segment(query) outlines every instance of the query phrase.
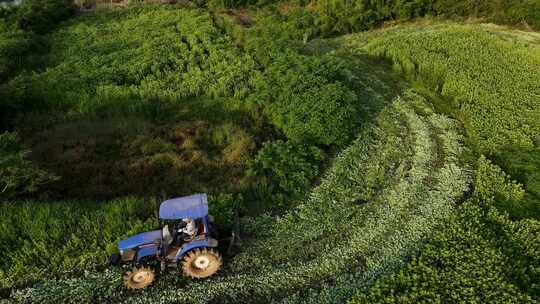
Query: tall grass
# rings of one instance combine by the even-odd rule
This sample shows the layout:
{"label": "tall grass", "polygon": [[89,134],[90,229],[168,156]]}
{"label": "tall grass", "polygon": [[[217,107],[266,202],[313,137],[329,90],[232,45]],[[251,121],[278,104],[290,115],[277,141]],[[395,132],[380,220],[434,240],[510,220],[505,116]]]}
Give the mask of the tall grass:
{"label": "tall grass", "polygon": [[429,26],[394,27],[375,34],[366,34],[354,35],[347,38],[348,45],[361,53],[365,52],[378,57],[392,60],[396,69],[411,79],[442,95],[445,99],[437,102],[437,106],[463,122],[468,137],[469,144],[478,152],[486,155],[503,167],[506,171],[514,173],[527,190],[526,205],[530,212],[516,209],[514,213],[524,216],[534,217],[539,215],[537,206],[540,189],[538,183],[540,176],[535,168],[538,161],[537,153],[540,141],[540,98],[538,85],[540,78],[540,46],[537,33],[521,33],[492,26],[441,24]]}
{"label": "tall grass", "polygon": [[3,253],[0,263],[0,286],[3,290],[57,277],[80,275],[85,271],[99,268],[107,264],[109,254],[113,252],[119,240],[129,235],[156,227],[157,223],[155,212],[158,206],[155,201],[129,198],[98,204],[91,202],[40,202],[34,201],[2,202],[0,208],[0,249]]}

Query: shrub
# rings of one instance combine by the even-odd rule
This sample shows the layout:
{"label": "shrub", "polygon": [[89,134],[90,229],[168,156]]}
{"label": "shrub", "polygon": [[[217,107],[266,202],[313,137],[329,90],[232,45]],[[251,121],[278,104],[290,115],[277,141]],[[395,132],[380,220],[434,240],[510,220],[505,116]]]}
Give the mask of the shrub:
{"label": "shrub", "polygon": [[215,219],[215,223],[218,228],[220,232],[228,233],[234,229],[235,221],[235,213],[240,211],[243,206],[243,200],[241,195],[236,195],[224,193],[220,193],[222,194],[211,196],[209,198],[209,212]]}
{"label": "shrub", "polygon": [[273,124],[284,132],[290,140],[309,144],[330,145],[342,146],[349,142],[359,125],[357,114],[358,101],[356,94],[341,81],[340,67],[344,67],[343,63],[335,58],[327,57],[321,59],[298,54],[291,51],[287,51],[272,55],[272,63],[265,68],[263,76],[254,80],[257,94],[251,97],[262,106],[266,115]]}
{"label": "shrub", "polygon": [[301,198],[304,193],[312,185],[314,178],[319,175],[320,164],[323,162],[324,154],[322,150],[314,146],[306,146],[278,140],[274,142],[266,142],[258,152],[254,159],[249,163],[247,174],[248,176],[265,178],[270,185],[276,185],[276,189],[269,190],[275,195],[283,196],[275,199],[286,206],[290,204],[286,199],[296,199]]}
{"label": "shrub", "polygon": [[524,193],[523,187],[515,181],[510,179],[504,171],[499,167],[493,164],[482,155],[478,161],[476,172],[475,191],[475,197],[484,202],[501,201],[507,203],[513,203],[521,201],[523,199]]}
{"label": "shrub", "polygon": [[73,14],[74,10],[71,0],[24,0],[17,10],[16,21],[19,28],[25,30],[32,31],[41,34],[51,31],[60,22],[69,18]]}
{"label": "shrub", "polygon": [[9,127],[15,113],[24,111],[28,103],[19,102],[15,101],[9,93],[4,83],[15,76],[19,72],[26,67],[30,66],[32,61],[30,57],[32,51],[36,52],[40,49],[34,35],[17,29],[11,26],[0,17],[0,131]]}
{"label": "shrub", "polygon": [[254,74],[250,81],[253,86],[253,92],[248,99],[248,103],[260,106],[263,110],[266,117],[292,141],[315,145],[332,145],[343,146],[352,139],[360,124],[357,111],[361,106],[357,95],[347,77],[351,73],[345,62],[338,57],[333,55],[311,56],[305,54],[298,49],[312,36],[312,16],[296,9],[288,15],[261,16],[253,28],[249,29],[244,47],[261,65],[261,71]]}
{"label": "shrub", "polygon": [[24,65],[24,55],[28,53],[29,49],[32,45],[32,35],[20,30],[13,29],[0,19],[0,83],[12,76]]}
{"label": "shrub", "polygon": [[0,197],[4,198],[8,198],[33,192],[43,185],[57,179],[55,176],[39,168],[31,162],[26,159],[26,155],[30,152],[23,148],[16,133],[12,132],[6,132],[0,135]]}

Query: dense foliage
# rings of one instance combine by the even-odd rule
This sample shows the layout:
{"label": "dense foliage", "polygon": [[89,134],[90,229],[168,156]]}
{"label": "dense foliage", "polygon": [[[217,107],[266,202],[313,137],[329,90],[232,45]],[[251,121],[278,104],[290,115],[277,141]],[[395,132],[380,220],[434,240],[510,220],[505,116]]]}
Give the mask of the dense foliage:
{"label": "dense foliage", "polygon": [[314,146],[305,146],[295,145],[289,142],[278,141],[274,142],[266,142],[258,152],[254,159],[250,162],[247,173],[250,176],[255,177],[259,176],[265,178],[263,182],[269,185],[269,192],[278,197],[274,198],[282,207],[291,205],[287,200],[300,198],[309,188],[313,184],[313,179],[319,175],[319,165],[324,158],[324,154],[322,150]]}
{"label": "dense foliage", "polygon": [[14,93],[15,100],[32,100],[37,104],[44,104],[53,108],[70,108],[81,113],[109,114],[113,111],[136,111],[156,113],[165,101],[178,101],[199,96],[220,97],[240,97],[246,95],[246,82],[252,68],[249,59],[241,54],[231,45],[230,41],[215,28],[206,14],[197,11],[187,10],[133,8],[129,10],[118,10],[83,17],[71,26],[63,28],[51,36],[51,51],[47,59],[50,67],[44,72],[31,75],[23,75],[13,80],[8,88],[15,91],[24,86],[22,95]]}
{"label": "dense foliage", "polygon": [[540,100],[538,93],[538,81],[540,77],[540,37],[536,33],[518,32],[502,33],[499,28],[487,26],[439,25],[428,27],[398,27],[389,29],[382,35],[353,36],[348,40],[352,47],[362,46],[362,52],[366,51],[374,55],[393,60],[395,68],[411,78],[440,93],[444,98],[436,103],[440,108],[461,120],[467,132],[471,146],[476,150],[494,159],[509,172],[519,173],[515,175],[524,184],[527,191],[527,206],[533,207],[529,216],[535,216],[534,206],[540,197],[539,178],[537,167],[540,138],[540,124],[538,123]]}
{"label": "dense foliage", "polygon": [[524,24],[538,28],[540,27],[540,4],[534,0],[428,0],[371,0],[357,1],[335,0],[317,0],[313,1],[301,0],[286,1],[264,0],[207,0],[208,5],[213,8],[225,8],[252,6],[267,6],[272,3],[280,6],[282,10],[288,10],[292,7],[305,7],[314,17],[318,30],[325,35],[330,35],[370,29],[386,21],[407,20],[425,16],[438,16],[450,18],[461,18],[465,17],[486,18],[497,23]]}
{"label": "dense foliage", "polygon": [[523,190],[503,175],[501,170],[482,157],[479,161],[475,182],[475,191],[471,199],[462,205],[449,221],[438,227],[433,237],[422,250],[420,256],[414,259],[403,269],[397,273],[379,280],[367,293],[359,292],[350,303],[426,303],[431,302],[462,303],[532,303],[538,300],[540,293],[540,237],[540,222],[533,220],[511,221],[506,213],[502,213],[493,205],[497,202],[507,204],[520,199],[523,194]]}
{"label": "dense foliage", "polygon": [[287,137],[293,140],[327,145],[334,144],[342,145],[350,140],[357,124],[356,113],[354,105],[357,101],[357,96],[341,82],[330,80],[338,78],[335,75],[343,66],[332,60],[314,60],[301,55],[286,53],[273,58],[273,62],[266,71],[268,78],[264,80],[262,87],[258,81],[257,88],[265,99],[271,103],[264,110],[274,124],[283,130]]}
{"label": "dense foliage", "polygon": [[59,22],[63,21],[71,17],[74,12],[74,8],[71,0],[24,0],[20,6],[17,9],[15,18],[18,28],[39,33],[45,33],[55,28]]}
{"label": "dense foliage", "polygon": [[532,26],[540,27],[540,4],[533,0],[522,1],[460,0],[397,0],[377,1],[373,0],[365,1],[319,0],[315,2],[315,10],[318,14],[317,22],[324,33],[331,34],[356,31],[369,29],[387,20],[407,20],[428,15],[450,17],[485,17],[496,22],[517,23],[528,23]]}
{"label": "dense foliage", "polygon": [[358,91],[352,90],[352,86],[346,77],[350,72],[347,62],[331,54],[323,54],[319,56],[307,56],[301,52],[300,48],[307,38],[306,33],[309,27],[309,16],[297,10],[289,16],[280,15],[267,17],[261,15],[257,25],[249,29],[245,43],[245,48],[261,67],[261,73],[257,73],[252,81],[256,94],[250,96],[249,101],[262,106],[267,117],[291,140],[310,144],[342,146],[351,141],[361,122],[359,118]]}
{"label": "dense foliage", "polygon": [[7,23],[0,19],[0,83],[7,79],[11,75],[13,75],[16,70],[20,69],[23,65],[23,60],[25,53],[27,53],[31,45],[31,35],[21,30],[14,29],[9,25]]}
{"label": "dense foliage", "polygon": [[[133,6],[83,15],[54,29],[68,14],[69,4],[55,0],[29,0],[21,8],[0,16],[0,91],[1,125],[15,131],[0,135],[0,183],[4,195],[17,198],[0,202],[0,251],[7,253],[0,263],[0,296],[22,303],[154,303],[158,302],[217,303],[268,302],[299,303],[324,303],[509,302],[538,302],[539,286],[539,165],[538,84],[540,77],[540,35],[485,25],[410,25],[327,40],[314,37],[371,28],[383,21],[429,15],[485,17],[507,23],[527,22],[534,26],[538,10],[536,1],[325,1],[283,3],[266,11],[234,10],[222,12],[159,6]],[[231,230],[240,215],[244,243],[236,256],[225,256],[224,270],[216,277],[202,281],[190,281],[170,270],[144,292],[126,290],[121,283],[122,268],[106,267],[106,258],[121,238],[139,231],[159,228],[155,213],[160,198],[189,194],[195,192],[210,192],[210,210],[223,233]],[[217,1],[209,2],[210,7],[269,4],[265,1]],[[139,196],[96,203],[88,198],[112,198],[127,195]],[[388,62],[412,84],[405,84],[396,78]],[[25,200],[29,195],[38,198],[61,197],[63,201]]]}
{"label": "dense foliage", "polygon": [[18,195],[37,191],[43,185],[57,179],[57,177],[39,168],[34,164],[27,160],[28,151],[22,146],[16,133],[6,132],[0,135],[0,199],[10,198]]}
{"label": "dense foliage", "polygon": [[156,225],[157,221],[153,215],[158,203],[134,199],[123,199],[101,204],[88,204],[88,202],[59,202],[53,203],[31,202],[3,202],[0,209],[1,223],[0,245],[4,252],[0,265],[1,280],[0,287],[4,289],[62,275],[67,276],[76,274],[80,275],[86,270],[94,269],[98,266],[106,264],[108,257],[108,252],[114,252],[114,244],[124,237]]}

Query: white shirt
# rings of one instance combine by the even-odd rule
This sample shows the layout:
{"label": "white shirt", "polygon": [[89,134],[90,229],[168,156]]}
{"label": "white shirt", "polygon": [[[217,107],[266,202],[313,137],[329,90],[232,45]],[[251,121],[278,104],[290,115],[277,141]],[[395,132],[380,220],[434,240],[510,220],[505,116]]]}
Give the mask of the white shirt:
{"label": "white shirt", "polygon": [[185,227],[180,229],[179,232],[182,233],[188,234],[190,236],[194,236],[196,232],[196,230],[195,221],[192,219],[183,219],[184,222],[186,222],[186,226]]}

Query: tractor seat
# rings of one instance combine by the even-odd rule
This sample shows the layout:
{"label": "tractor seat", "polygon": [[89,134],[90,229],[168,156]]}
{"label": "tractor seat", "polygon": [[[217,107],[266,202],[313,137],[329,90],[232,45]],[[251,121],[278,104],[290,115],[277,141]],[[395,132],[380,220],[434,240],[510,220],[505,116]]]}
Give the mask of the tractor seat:
{"label": "tractor seat", "polygon": [[206,234],[205,227],[202,221],[198,221],[197,227],[197,231],[196,236],[198,235],[202,235]]}

